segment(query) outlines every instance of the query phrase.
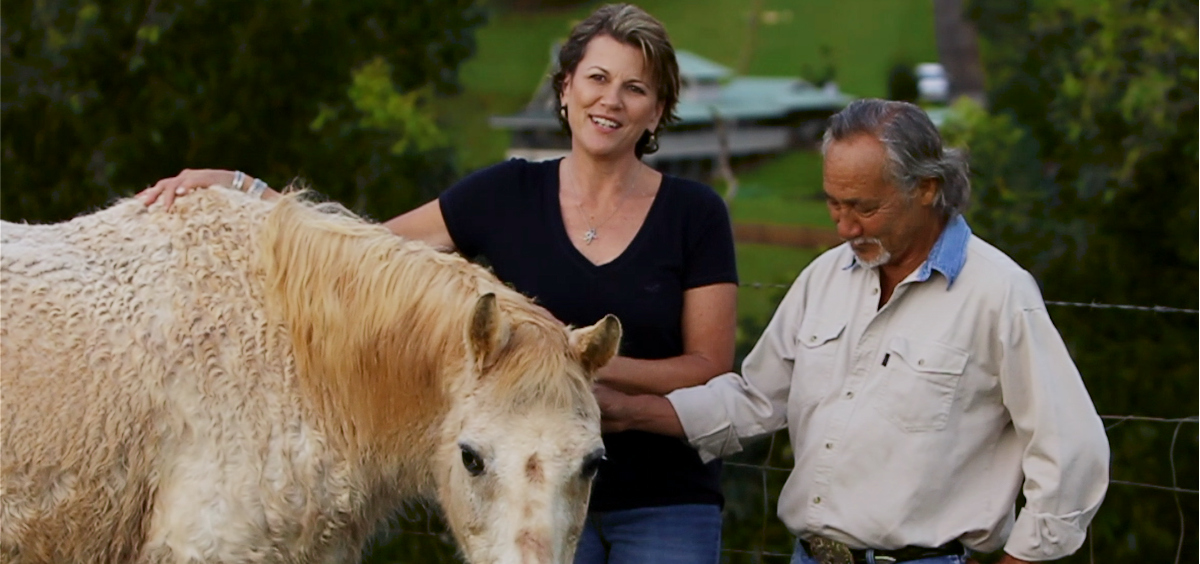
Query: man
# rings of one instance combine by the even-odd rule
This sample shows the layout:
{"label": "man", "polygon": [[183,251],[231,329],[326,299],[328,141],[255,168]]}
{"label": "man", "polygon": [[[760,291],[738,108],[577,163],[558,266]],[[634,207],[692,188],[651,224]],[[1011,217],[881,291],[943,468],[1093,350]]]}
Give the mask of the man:
{"label": "man", "polygon": [[[1000,251],[972,234],[961,214],[969,199],[967,165],[961,153],[945,148],[927,114],[908,103],[860,99],[832,118],[824,141],[824,188],[830,213],[845,244],[824,253],[800,274],[744,365],[742,375],[727,373],[702,386],[678,390],[666,396],[628,396],[598,387],[607,429],[644,429],[687,438],[707,460],[740,451],[739,441],[788,427],[796,463],[779,499],[779,517],[800,538],[792,563],[906,562],[959,564],[972,551],[1005,550],[1004,563],[1059,559],[1078,550],[1107,489],[1109,452],[1103,426],[1031,276]],[[1021,484],[1027,503],[1017,516],[1015,501]]]}

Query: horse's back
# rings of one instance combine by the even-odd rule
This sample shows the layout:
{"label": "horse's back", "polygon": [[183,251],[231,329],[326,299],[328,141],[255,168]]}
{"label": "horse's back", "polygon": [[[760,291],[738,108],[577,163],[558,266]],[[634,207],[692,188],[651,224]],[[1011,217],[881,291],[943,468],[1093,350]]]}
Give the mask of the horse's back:
{"label": "horse's back", "polygon": [[[294,403],[280,397],[280,367],[287,357],[263,337],[267,323],[255,285],[254,246],[250,236],[260,211],[231,208],[228,195],[197,196],[191,212],[169,213],[130,201],[63,223],[47,225],[0,225],[0,348],[3,406],[0,546],[7,559],[24,562],[125,562],[150,558],[144,544],[180,513],[203,514],[204,502],[220,505],[231,493],[196,485],[228,479],[231,487],[245,487],[221,467],[220,448],[236,460],[268,434],[286,435]],[[243,461],[224,460],[230,467],[247,468]],[[179,494],[190,489],[206,499]]]}
{"label": "horse's back", "polygon": [[[113,252],[122,245],[121,231],[134,229],[137,215],[130,205],[118,206],[67,222],[47,225],[0,224],[0,348],[0,376],[5,396],[3,404],[3,507],[0,544],[14,561],[65,561],[90,552],[105,560],[133,560],[145,520],[143,514],[153,487],[148,451],[129,448],[132,444],[154,449],[151,397],[146,390],[123,381],[139,373],[145,356],[136,354],[136,312],[129,309],[139,294],[128,282],[133,265],[146,266],[135,257]],[[80,541],[63,547],[64,538],[43,534],[63,527],[79,527]]]}

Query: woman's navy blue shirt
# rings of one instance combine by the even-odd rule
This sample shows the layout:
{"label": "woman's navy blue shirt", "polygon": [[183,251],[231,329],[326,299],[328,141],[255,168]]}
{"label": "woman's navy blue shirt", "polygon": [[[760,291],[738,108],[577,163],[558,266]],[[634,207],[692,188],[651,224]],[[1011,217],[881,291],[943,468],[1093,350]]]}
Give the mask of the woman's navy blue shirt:
{"label": "woman's navy blue shirt", "polygon": [[[729,214],[723,201],[709,186],[666,174],[642,226],[624,252],[609,263],[596,266],[576,249],[565,230],[560,210],[558,172],[560,160],[537,162],[510,160],[472,174],[441,194],[439,201],[447,229],[458,251],[470,258],[483,257],[500,279],[533,299],[565,323],[578,327],[594,324],[610,312],[618,317],[624,330],[619,354],[633,358],[657,360],[683,354],[682,315],[684,291],[705,285],[738,282]],[[608,461],[597,475],[589,510],[604,511],[678,504],[723,504],[719,481],[720,460],[704,465],[695,450],[681,439],[639,431],[604,434]]]}

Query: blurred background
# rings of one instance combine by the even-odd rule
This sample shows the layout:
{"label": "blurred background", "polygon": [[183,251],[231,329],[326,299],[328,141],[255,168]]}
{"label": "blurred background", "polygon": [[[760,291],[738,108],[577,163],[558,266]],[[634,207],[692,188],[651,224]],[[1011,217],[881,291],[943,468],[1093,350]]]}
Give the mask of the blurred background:
{"label": "blurred background", "polygon": [[[742,289],[739,294],[739,356],[754,343],[792,279],[816,254],[838,243],[824,208],[817,145],[826,117],[859,96],[904,99],[923,105],[951,144],[970,148],[974,196],[968,219],[973,229],[1033,272],[1110,432],[1113,484],[1082,551],[1064,562],[1197,562],[1197,251],[1198,231],[1197,4],[1177,0],[647,0],[639,5],[664,22],[678,50],[685,83],[680,124],[663,136],[654,167],[707,182],[728,201],[735,226]],[[464,175],[511,156],[550,159],[567,147],[546,104],[551,55],[572,25],[601,3],[572,0],[140,1],[6,0],[1,6],[0,216],[9,221],[56,222],[110,204],[184,168],[238,168],[278,186],[298,181],[379,221],[423,203]],[[776,519],[774,502],[791,462],[785,434],[756,445],[726,465],[725,562],[786,562],[793,541]],[[370,562],[454,561],[454,546],[433,511],[414,506],[372,544]]]}

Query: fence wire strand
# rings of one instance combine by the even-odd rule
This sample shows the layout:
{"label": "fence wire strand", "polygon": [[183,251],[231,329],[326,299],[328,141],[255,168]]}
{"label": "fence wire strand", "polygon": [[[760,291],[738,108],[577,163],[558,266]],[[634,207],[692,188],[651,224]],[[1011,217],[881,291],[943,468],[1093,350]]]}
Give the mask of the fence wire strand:
{"label": "fence wire strand", "polygon": [[[1175,561],[1175,564],[1179,564],[1181,559],[1186,529],[1186,521],[1178,491],[1173,495],[1180,521],[1180,530],[1179,539]],[[1181,420],[1176,426],[1172,439],[1169,454],[1169,459],[1172,478],[1172,486],[1178,490],[1178,480],[1175,462],[1175,448],[1180,431],[1185,422]]]}
{"label": "fence wire strand", "polygon": [[[1096,309],[1105,309],[1161,313],[1167,313],[1200,314],[1200,309],[1153,305],[1149,306],[1122,304],[1110,304],[1095,302],[1077,302],[1045,300],[1046,305],[1070,307],[1078,307]],[[738,286],[753,289],[790,289],[790,284],[756,282],[742,282]]]}

